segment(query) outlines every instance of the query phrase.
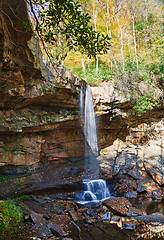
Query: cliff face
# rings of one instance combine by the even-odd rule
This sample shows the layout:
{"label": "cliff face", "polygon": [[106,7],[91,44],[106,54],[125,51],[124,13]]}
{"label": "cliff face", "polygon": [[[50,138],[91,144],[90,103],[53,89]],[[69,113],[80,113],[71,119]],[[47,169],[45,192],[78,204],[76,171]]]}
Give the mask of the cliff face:
{"label": "cliff face", "polygon": [[[128,89],[126,98],[123,92],[116,91],[111,83],[106,84],[106,83],[97,88],[93,89],[93,95],[99,111],[105,110],[107,113],[100,116],[98,130],[99,134],[99,144],[102,148],[99,159],[101,171],[101,176],[106,179],[109,179],[114,190],[121,196],[125,196],[131,198],[146,196],[159,200],[163,197],[164,175],[164,110],[163,105],[153,110],[148,111],[140,116],[133,110],[133,103],[128,98]],[[100,94],[102,91],[103,95]]]}
{"label": "cliff face", "polygon": [[[31,31],[27,30],[24,25],[30,25],[26,2],[22,0],[18,0],[10,1],[2,0],[0,4],[0,167],[1,180],[12,178],[12,184],[15,178],[15,185],[14,190],[10,189],[12,193],[16,191],[19,192],[18,187],[20,184],[20,190],[28,186],[33,188],[33,183],[37,187],[38,182],[45,182],[53,178],[59,179],[60,174],[55,175],[56,168],[67,160],[69,165],[69,159],[83,155],[83,143],[82,145],[83,135],[79,123],[77,115],[78,103],[78,97],[81,80],[74,76],[64,68],[59,67],[55,64],[46,64],[50,66],[43,66],[41,52],[39,48],[38,42]],[[5,190],[2,186],[2,195],[5,195]],[[50,168],[49,164],[50,160],[52,164]]]}
{"label": "cliff face", "polygon": [[[0,177],[1,175],[0,190],[1,196],[6,196],[21,192],[30,191],[47,187],[52,187],[69,182],[71,183],[76,182],[83,178],[84,166],[83,158],[84,156],[84,137],[78,114],[79,110],[79,93],[82,80],[77,78],[63,67],[49,63],[44,67],[42,63],[41,52],[39,48],[38,42],[31,31],[27,31],[24,24],[29,22],[27,7],[24,0],[2,0],[0,4]],[[149,152],[153,144],[160,144],[158,151],[154,151],[142,160],[144,169],[150,173],[161,186],[163,181],[157,179],[157,175],[155,172],[154,162],[149,160],[159,157],[160,165],[163,160],[163,141],[158,138],[163,139],[163,125],[164,109],[161,107],[140,117],[134,114],[131,103],[128,98],[128,94],[117,91],[111,82],[108,86],[103,84],[98,88],[93,88],[93,94],[96,107],[99,112],[97,119],[98,125],[98,137],[100,150],[110,146],[111,149],[102,151],[101,165],[103,175],[107,178],[116,174],[111,170],[114,160],[120,156],[124,156],[125,149],[130,152],[129,143],[134,150],[142,147],[143,152]],[[124,143],[121,150],[116,144],[118,140]],[[119,169],[123,168],[119,159],[118,161]],[[160,122],[160,129],[152,126],[158,126]]]}

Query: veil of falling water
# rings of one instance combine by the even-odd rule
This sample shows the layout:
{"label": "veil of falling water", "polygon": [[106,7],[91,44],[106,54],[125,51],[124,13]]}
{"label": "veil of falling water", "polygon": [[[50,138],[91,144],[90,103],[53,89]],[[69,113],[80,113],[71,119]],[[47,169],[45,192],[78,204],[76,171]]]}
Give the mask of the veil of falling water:
{"label": "veil of falling water", "polygon": [[85,170],[86,168],[85,174],[86,178],[94,179],[99,177],[99,166],[97,158],[98,156],[98,145],[97,140],[96,123],[94,109],[93,100],[90,86],[88,85],[86,85],[85,95],[83,88],[81,91],[81,104],[80,102],[81,108],[81,114],[83,118],[84,122],[84,126],[85,144]]}
{"label": "veil of falling water", "polygon": [[82,202],[91,201],[100,201],[109,197],[110,193],[106,185],[106,181],[101,179],[99,179],[100,172],[99,171],[99,164],[97,159],[98,155],[98,145],[96,128],[96,124],[92,94],[91,89],[89,85],[86,85],[86,89],[84,93],[84,91],[83,85],[81,88],[80,97],[80,109],[84,127],[85,145],[85,175],[86,179],[83,182],[85,186],[85,190],[82,195],[81,200]]}

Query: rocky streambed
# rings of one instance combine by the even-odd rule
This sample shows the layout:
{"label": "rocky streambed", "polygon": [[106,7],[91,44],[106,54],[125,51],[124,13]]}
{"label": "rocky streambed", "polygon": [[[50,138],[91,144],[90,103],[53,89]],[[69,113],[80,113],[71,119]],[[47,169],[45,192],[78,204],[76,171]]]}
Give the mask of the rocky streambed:
{"label": "rocky streambed", "polygon": [[62,240],[99,240],[106,239],[104,240],[120,239],[124,240],[129,239],[164,239],[164,201],[154,201],[149,198],[142,198],[142,205],[140,201],[134,201],[134,198],[119,197],[113,196],[106,200],[102,203],[82,205],[75,200],[76,192],[58,192],[52,189],[48,191],[35,193],[21,197],[17,203],[21,208],[23,212],[23,220],[21,224],[21,229],[15,239],[26,240],[30,239],[37,240],[41,239],[45,240],[49,239],[51,240],[55,239]]}

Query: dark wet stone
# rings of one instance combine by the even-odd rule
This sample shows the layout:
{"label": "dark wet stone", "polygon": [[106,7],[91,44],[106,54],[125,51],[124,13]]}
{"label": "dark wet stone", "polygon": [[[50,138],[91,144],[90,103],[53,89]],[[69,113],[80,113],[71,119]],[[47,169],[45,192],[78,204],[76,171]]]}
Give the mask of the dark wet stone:
{"label": "dark wet stone", "polygon": [[42,223],[40,224],[36,224],[32,226],[32,230],[35,230],[36,234],[39,239],[41,238],[42,239],[48,239],[48,238],[53,236],[53,235],[49,228],[48,228],[46,223]]}
{"label": "dark wet stone", "polygon": [[93,200],[91,194],[89,192],[85,194],[85,201],[92,201]]}
{"label": "dark wet stone", "polygon": [[106,220],[110,221],[111,219],[111,212],[108,212],[104,214],[100,217],[104,220]]}
{"label": "dark wet stone", "polygon": [[132,192],[128,192],[125,194],[123,195],[127,198],[136,198],[138,194],[136,191],[130,191]]}
{"label": "dark wet stone", "polygon": [[88,220],[86,221],[88,225],[92,225],[95,221],[95,220],[90,221],[92,220]]}
{"label": "dark wet stone", "polygon": [[162,200],[162,195],[160,194],[162,194],[160,190],[159,189],[155,189],[157,190],[152,191],[152,198],[156,200],[160,200],[158,201]]}
{"label": "dark wet stone", "polygon": [[133,216],[142,215],[142,212],[139,210],[133,207],[132,205],[126,198],[122,197],[112,197],[108,199],[103,202],[104,205],[106,206],[115,214],[123,216]]}
{"label": "dark wet stone", "polygon": [[52,200],[50,197],[44,197],[44,200],[49,203],[53,201]]}
{"label": "dark wet stone", "polygon": [[47,227],[50,229],[54,236],[58,237],[62,237],[60,236],[64,237],[67,236],[66,232],[61,228],[62,227],[58,225],[53,222],[51,222],[47,224]]}
{"label": "dark wet stone", "polygon": [[134,223],[129,223],[123,222],[122,227],[124,228],[122,229],[132,230],[136,229],[137,225]]}
{"label": "dark wet stone", "polygon": [[35,229],[37,230],[37,237],[42,238],[40,239],[44,238],[42,239],[47,239],[53,236],[52,232],[50,230],[46,225],[40,224],[41,225],[37,225]]}
{"label": "dark wet stone", "polygon": [[30,214],[31,219],[33,223],[38,224],[44,223],[45,221],[45,220],[42,214],[39,214],[35,212],[34,212]]}
{"label": "dark wet stone", "polygon": [[31,195],[32,199],[37,202],[41,204],[45,204],[46,202],[41,198],[34,195]]}
{"label": "dark wet stone", "polygon": [[118,217],[114,217],[113,216],[112,221],[117,222],[121,221],[120,220],[120,218]]}
{"label": "dark wet stone", "polygon": [[74,222],[78,221],[79,219],[79,218],[76,212],[73,211],[69,211],[69,213]]}
{"label": "dark wet stone", "polygon": [[90,209],[87,209],[87,214],[93,217],[97,217],[97,213],[94,212],[92,208],[88,208]]}
{"label": "dark wet stone", "polygon": [[57,208],[54,208],[50,210],[51,213],[56,214],[62,214],[62,210]]}
{"label": "dark wet stone", "polygon": [[147,222],[157,222],[164,223],[164,215],[160,213],[156,212],[157,213],[154,213],[150,215],[145,215],[133,217],[137,220]]}
{"label": "dark wet stone", "polygon": [[123,174],[127,174],[127,170],[126,169],[122,169],[122,172]]}
{"label": "dark wet stone", "polygon": [[43,217],[47,220],[51,219],[50,218],[50,217],[44,214]]}
{"label": "dark wet stone", "polygon": [[99,208],[101,205],[102,207],[102,203],[100,202],[88,202],[84,203],[78,202],[76,203],[78,207],[83,208],[91,207],[91,206]]}
{"label": "dark wet stone", "polygon": [[146,188],[143,184],[142,186],[142,183],[139,183],[138,186],[137,190],[139,193],[146,192],[147,192]]}
{"label": "dark wet stone", "polygon": [[78,225],[79,230],[80,228],[80,232],[78,231],[76,226],[72,225],[72,226],[70,229],[70,237],[75,240],[80,240],[78,239],[87,240],[94,240],[92,239],[99,240],[97,239],[105,240],[109,239],[110,240],[128,240],[131,238],[125,234],[120,228],[115,225],[117,224],[111,224],[108,222],[103,221],[105,222],[100,221],[90,225],[84,224],[83,222],[79,222]]}
{"label": "dark wet stone", "polygon": [[74,240],[71,238],[62,238],[62,240]]}
{"label": "dark wet stone", "polygon": [[134,170],[131,170],[127,172],[127,174],[135,179],[135,180],[139,180],[142,176],[139,172]]}

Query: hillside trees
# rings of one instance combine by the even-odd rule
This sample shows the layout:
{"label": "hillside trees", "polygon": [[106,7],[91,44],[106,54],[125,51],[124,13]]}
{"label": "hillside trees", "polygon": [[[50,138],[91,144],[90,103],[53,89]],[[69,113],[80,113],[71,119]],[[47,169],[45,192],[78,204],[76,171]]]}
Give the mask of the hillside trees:
{"label": "hillside trees", "polygon": [[[90,18],[89,14],[82,11],[82,7],[77,1],[65,0],[29,0],[30,4],[31,10],[37,22],[36,29],[38,34],[45,43],[49,43],[45,46],[51,46],[51,50],[54,50],[55,54],[51,54],[53,59],[54,57],[59,63],[63,64],[68,52],[72,49],[75,51],[79,51],[83,54],[86,54],[87,56],[97,58],[97,54],[106,53],[109,45],[109,38],[107,34],[105,35],[99,32],[90,25],[89,25],[91,17]],[[37,18],[34,8],[35,5],[37,8]],[[53,51],[50,52],[53,53]]]}
{"label": "hillside trees", "polygon": [[[122,86],[125,89],[129,89],[133,98],[138,98],[139,101],[136,104],[138,110],[143,112],[147,109],[150,109],[158,105],[158,101],[163,100],[162,89],[158,89],[159,82],[163,82],[164,66],[163,60],[164,58],[164,48],[163,27],[164,5],[161,1],[155,0],[104,0],[98,1],[94,0],[96,3],[97,14],[96,17],[96,26],[98,30],[104,34],[108,34],[110,41],[109,51],[105,55],[99,56],[98,54],[99,62],[99,71],[94,75],[92,64],[96,66],[96,61],[94,64],[94,59],[90,59],[90,67],[86,68],[85,73],[79,69],[77,72],[77,67],[79,67],[78,60],[78,56],[74,57],[72,52],[70,52],[65,61],[66,66],[69,67],[69,61],[74,62],[76,67],[70,69],[91,83],[95,84],[95,82],[100,83],[106,75],[106,81],[112,78],[116,80],[116,84],[120,87]],[[92,6],[93,0],[80,0],[81,4],[85,6],[85,11],[89,13],[93,11]],[[95,22],[93,16],[91,20],[91,23],[94,29]],[[109,70],[107,75],[106,71],[104,67]],[[89,81],[94,76],[95,80]]]}
{"label": "hillside trees", "polygon": [[[159,0],[78,0],[74,1],[68,0],[29,0],[33,8],[36,5],[39,9],[37,16],[38,21],[37,30],[42,39],[46,45],[46,50],[50,48],[51,59],[65,65],[70,70],[90,83],[94,84],[99,83],[103,80],[115,79],[117,85],[125,89],[130,89],[133,96],[141,97],[141,102],[139,98],[139,105],[144,99],[144,105],[151,101],[150,108],[156,105],[155,99],[162,99],[161,91],[157,91],[158,81],[163,82],[164,66],[163,60],[164,58],[164,42],[163,33],[164,27],[163,23],[164,9],[164,4]],[[146,91],[140,86],[145,86]]]}

